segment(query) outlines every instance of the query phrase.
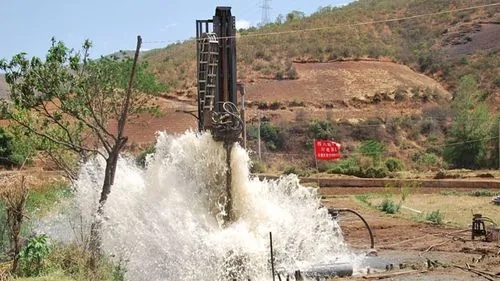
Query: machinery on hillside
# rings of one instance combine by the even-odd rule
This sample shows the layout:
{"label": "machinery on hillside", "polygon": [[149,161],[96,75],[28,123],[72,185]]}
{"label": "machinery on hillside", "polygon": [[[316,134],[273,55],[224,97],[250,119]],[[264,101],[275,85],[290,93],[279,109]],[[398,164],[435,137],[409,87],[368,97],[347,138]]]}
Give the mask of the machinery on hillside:
{"label": "machinery on hillside", "polygon": [[236,39],[235,18],[231,14],[231,7],[217,7],[213,19],[209,20],[196,20],[197,61],[198,89],[198,127],[200,131],[206,130],[210,130],[215,140],[227,143],[233,143],[239,140],[243,129],[243,123],[237,105],[237,87],[236,56]]}
{"label": "machinery on hillside", "polygon": [[244,123],[237,105],[237,90],[236,53],[236,37],[235,18],[231,14],[231,7],[217,7],[212,19],[196,21],[197,78],[198,94],[198,131],[210,131],[215,140],[223,142],[226,149],[226,162],[228,166],[226,177],[226,198],[222,204],[225,212],[224,223],[230,222],[233,218],[232,209],[231,186],[232,179],[230,165],[231,151],[233,144],[241,139],[241,134],[244,128]]}

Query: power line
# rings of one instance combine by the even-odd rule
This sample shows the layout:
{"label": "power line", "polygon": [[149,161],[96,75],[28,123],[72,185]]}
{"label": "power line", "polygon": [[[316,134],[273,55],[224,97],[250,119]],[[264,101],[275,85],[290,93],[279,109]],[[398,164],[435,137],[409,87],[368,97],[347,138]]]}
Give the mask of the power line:
{"label": "power line", "polygon": [[[290,30],[262,33],[251,33],[243,35],[220,37],[217,39],[227,39],[241,37],[241,38],[250,37],[268,36],[306,32],[326,30],[336,28],[361,26],[364,25],[370,25],[384,23],[403,21],[408,20],[427,17],[440,15],[464,11],[472,10],[497,6],[500,6],[500,2],[496,3],[486,4],[455,9],[451,9],[437,12],[420,14],[409,16],[394,18],[390,19],[369,21],[355,23],[339,24],[331,25],[322,27]],[[166,41],[158,40],[156,41],[144,41],[143,44],[164,43],[171,42],[175,41]],[[185,42],[197,39],[188,39],[183,41]]]}
{"label": "power line", "polygon": [[262,10],[261,25],[265,25],[269,23],[270,21],[269,16],[269,12],[271,8],[269,4],[272,1],[270,0],[263,0],[263,2],[262,6],[260,6]]}

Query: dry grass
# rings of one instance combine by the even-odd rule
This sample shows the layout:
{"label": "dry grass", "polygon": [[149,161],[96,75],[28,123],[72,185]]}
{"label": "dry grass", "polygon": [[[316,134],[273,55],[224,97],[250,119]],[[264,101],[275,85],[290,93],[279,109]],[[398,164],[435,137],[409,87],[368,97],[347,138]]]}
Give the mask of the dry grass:
{"label": "dry grass", "polygon": [[[438,210],[444,215],[443,222],[448,225],[464,227],[468,227],[471,223],[473,213],[478,213],[490,218],[496,223],[500,223],[500,207],[491,203],[491,197],[485,196],[479,197],[462,194],[442,195],[444,194],[410,194],[407,199],[401,205],[408,208],[401,208],[398,216],[411,219],[425,219],[426,215]],[[373,206],[378,206],[383,200],[385,196],[378,196],[366,200]],[[401,194],[389,196],[388,199],[398,202],[401,200]],[[420,211],[421,213],[415,212]]]}

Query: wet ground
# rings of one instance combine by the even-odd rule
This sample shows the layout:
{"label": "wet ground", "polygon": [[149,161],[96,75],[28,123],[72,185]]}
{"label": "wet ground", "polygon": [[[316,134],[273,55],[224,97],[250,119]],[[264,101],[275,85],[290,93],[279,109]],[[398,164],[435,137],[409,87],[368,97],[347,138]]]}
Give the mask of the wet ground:
{"label": "wet ground", "polygon": [[[366,267],[360,272],[355,273],[353,277],[344,278],[348,280],[422,280],[443,281],[466,280],[500,280],[500,241],[486,242],[484,237],[476,237],[472,240],[471,229],[467,227],[453,227],[433,224],[411,220],[385,214],[373,208],[365,208],[357,202],[345,200],[328,199],[323,202],[327,206],[333,206],[337,208],[351,208],[357,210],[367,221],[373,232],[377,257],[367,257],[366,262]],[[338,219],[346,241],[354,250],[369,252],[370,241],[367,229],[360,220],[350,215],[341,216]],[[346,190],[346,195],[350,191]]]}

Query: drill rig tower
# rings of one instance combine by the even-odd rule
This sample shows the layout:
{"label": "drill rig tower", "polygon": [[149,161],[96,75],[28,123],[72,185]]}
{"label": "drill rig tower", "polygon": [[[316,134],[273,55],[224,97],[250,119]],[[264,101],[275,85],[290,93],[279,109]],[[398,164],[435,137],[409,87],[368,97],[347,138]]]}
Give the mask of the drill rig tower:
{"label": "drill rig tower", "polygon": [[198,127],[200,131],[206,130],[210,130],[214,138],[218,141],[223,141],[227,143],[233,143],[239,140],[243,125],[237,106],[236,39],[235,18],[231,14],[231,7],[217,7],[213,19],[209,20],[196,20],[198,90]]}
{"label": "drill rig tower", "polygon": [[230,164],[231,150],[235,142],[239,141],[244,126],[237,104],[236,45],[236,38],[235,19],[231,14],[231,7],[217,7],[212,19],[196,21],[197,74],[198,84],[198,131],[210,131],[214,139],[223,143],[226,150],[226,163],[228,168],[226,174],[226,199],[224,203],[224,223],[230,222],[234,217],[232,213],[232,204],[231,187],[232,181]]}

